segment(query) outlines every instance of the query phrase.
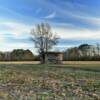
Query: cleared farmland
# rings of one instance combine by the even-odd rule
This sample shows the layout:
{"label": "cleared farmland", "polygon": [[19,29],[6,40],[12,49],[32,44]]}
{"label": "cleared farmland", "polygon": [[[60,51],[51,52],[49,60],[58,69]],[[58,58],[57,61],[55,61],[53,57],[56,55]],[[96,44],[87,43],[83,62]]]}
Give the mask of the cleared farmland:
{"label": "cleared farmland", "polygon": [[79,64],[79,61],[76,65],[74,61],[73,64],[68,63],[63,65],[47,65],[33,64],[33,62],[8,62],[1,62],[0,67],[0,100],[74,100],[99,100],[100,98],[100,65],[94,62],[91,67],[91,62],[88,66],[88,64]]}
{"label": "cleared farmland", "polygon": [[[100,61],[63,61],[63,64],[68,64],[72,65],[75,64],[73,65],[78,64],[81,65],[79,64],[83,65],[81,64],[86,65],[100,65]],[[0,61],[0,64],[39,64],[41,62],[37,61]]]}

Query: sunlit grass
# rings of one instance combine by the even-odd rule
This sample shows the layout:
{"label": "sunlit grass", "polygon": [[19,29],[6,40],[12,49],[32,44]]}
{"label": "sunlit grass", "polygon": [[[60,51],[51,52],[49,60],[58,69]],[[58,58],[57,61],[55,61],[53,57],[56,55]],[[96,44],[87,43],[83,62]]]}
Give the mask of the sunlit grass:
{"label": "sunlit grass", "polygon": [[80,65],[80,67],[75,65],[76,66],[68,65],[43,65],[37,64],[39,65],[25,64],[2,64],[0,66],[0,99],[5,100],[65,100],[74,100],[72,99],[81,100],[99,100],[100,98],[100,69],[97,64],[97,66],[86,66]]}

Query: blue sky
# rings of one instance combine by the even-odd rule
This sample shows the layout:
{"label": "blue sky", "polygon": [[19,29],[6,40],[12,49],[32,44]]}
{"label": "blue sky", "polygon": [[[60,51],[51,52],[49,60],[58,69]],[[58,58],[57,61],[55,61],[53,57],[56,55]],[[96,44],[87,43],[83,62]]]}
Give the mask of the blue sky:
{"label": "blue sky", "polygon": [[43,22],[48,22],[52,26],[52,30],[57,33],[60,38],[61,36],[61,38],[58,45],[55,48],[55,50],[63,50],[69,47],[73,46],[77,46],[83,43],[94,44],[99,43],[100,41],[100,10],[99,12],[100,6],[100,0],[0,0],[0,50],[3,51],[8,51],[19,48],[28,49],[32,50],[35,54],[36,50],[35,48],[34,50],[34,45],[30,40],[31,35],[30,34],[30,30],[37,24]]}

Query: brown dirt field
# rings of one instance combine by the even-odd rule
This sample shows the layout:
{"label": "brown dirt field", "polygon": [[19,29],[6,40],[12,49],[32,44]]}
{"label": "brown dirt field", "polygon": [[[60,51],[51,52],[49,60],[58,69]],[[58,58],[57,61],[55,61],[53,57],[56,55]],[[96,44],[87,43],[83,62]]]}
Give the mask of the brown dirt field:
{"label": "brown dirt field", "polygon": [[0,64],[39,64],[39,61],[0,61]]}
{"label": "brown dirt field", "polygon": [[82,64],[85,65],[83,64],[88,65],[100,65],[100,61],[64,61],[63,64],[68,64],[75,65],[79,65],[77,64],[82,65]]}
{"label": "brown dirt field", "polygon": [[[100,65],[100,61],[63,61],[63,64],[74,65],[83,65],[81,64],[85,65],[83,64],[88,65]],[[39,61],[0,61],[0,64],[39,64]]]}

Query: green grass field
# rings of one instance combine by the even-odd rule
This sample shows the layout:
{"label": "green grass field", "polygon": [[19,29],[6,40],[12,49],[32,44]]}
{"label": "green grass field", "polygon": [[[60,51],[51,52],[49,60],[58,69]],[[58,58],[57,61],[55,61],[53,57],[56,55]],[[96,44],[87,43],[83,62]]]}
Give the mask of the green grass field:
{"label": "green grass field", "polygon": [[89,64],[89,65],[80,64],[56,65],[42,65],[24,64],[0,64],[0,100],[100,100],[100,65],[98,64],[92,64],[94,65]]}

